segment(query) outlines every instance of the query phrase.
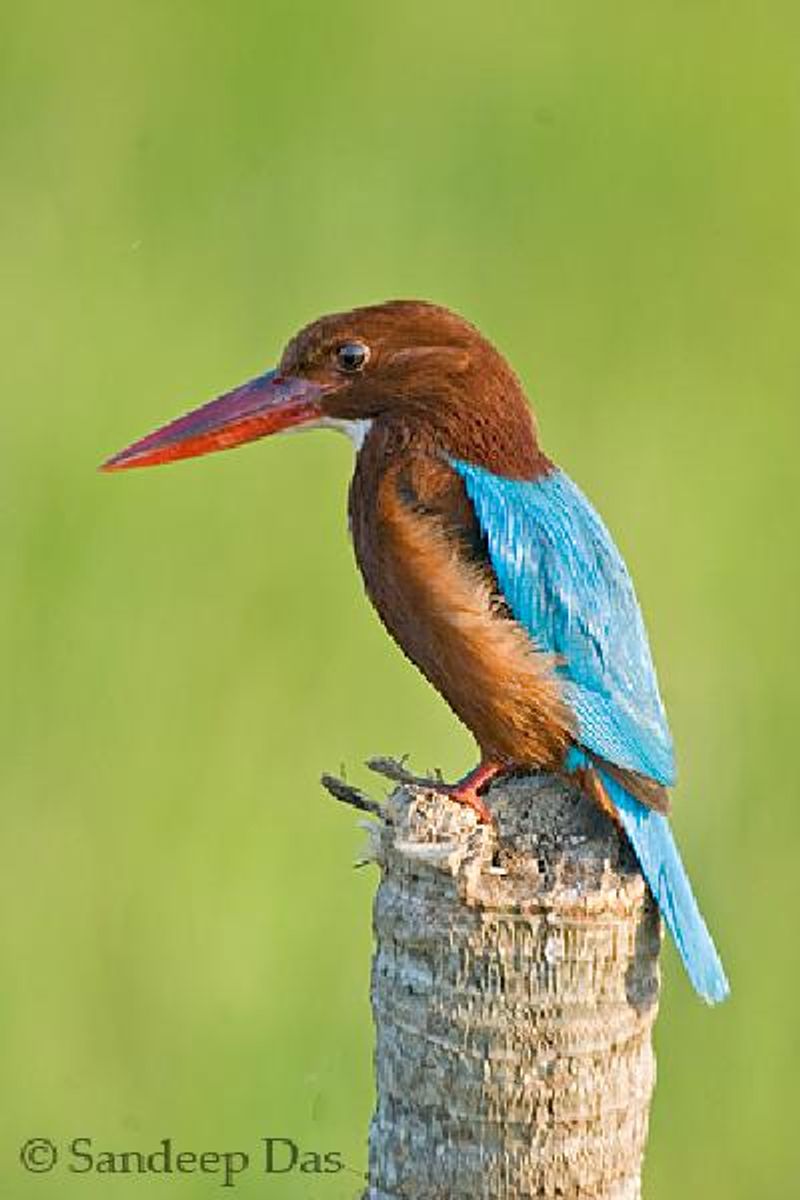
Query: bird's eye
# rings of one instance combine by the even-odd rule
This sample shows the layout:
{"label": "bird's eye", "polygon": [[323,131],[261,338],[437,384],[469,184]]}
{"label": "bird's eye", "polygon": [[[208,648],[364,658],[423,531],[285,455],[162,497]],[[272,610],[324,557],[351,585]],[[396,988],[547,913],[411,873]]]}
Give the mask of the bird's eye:
{"label": "bird's eye", "polygon": [[362,342],[353,341],[342,344],[336,349],[336,356],[337,364],[342,371],[349,373],[356,373],[364,367],[369,358],[369,348]]}

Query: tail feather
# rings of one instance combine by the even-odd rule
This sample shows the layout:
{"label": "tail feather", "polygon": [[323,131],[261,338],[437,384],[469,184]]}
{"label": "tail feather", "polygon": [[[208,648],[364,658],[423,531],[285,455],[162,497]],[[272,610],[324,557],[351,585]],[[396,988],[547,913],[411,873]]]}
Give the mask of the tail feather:
{"label": "tail feather", "polygon": [[697,992],[709,1003],[719,1003],[729,995],[729,984],[717,951],[694,896],[666,816],[644,806],[629,794],[606,772],[600,771],[603,784],[614,804],[626,833],[632,845],[644,875],[678,949],[691,982]]}

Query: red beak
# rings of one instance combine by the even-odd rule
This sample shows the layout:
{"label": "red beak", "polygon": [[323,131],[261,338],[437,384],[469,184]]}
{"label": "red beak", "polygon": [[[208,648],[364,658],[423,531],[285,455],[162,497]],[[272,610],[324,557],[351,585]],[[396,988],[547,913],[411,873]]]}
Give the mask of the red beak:
{"label": "red beak", "polygon": [[324,415],[319,401],[328,387],[300,377],[285,377],[271,371],[173,421],[109,458],[100,469],[109,472],[164,463],[234,447],[279,431],[315,422]]}

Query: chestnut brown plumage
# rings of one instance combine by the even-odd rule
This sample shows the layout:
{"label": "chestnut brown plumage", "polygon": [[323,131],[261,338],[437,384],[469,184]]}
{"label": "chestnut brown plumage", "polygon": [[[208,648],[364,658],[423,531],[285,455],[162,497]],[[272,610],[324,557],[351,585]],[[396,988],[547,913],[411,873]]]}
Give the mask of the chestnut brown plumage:
{"label": "chestnut brown plumage", "polygon": [[[473,806],[483,820],[488,813],[479,794],[496,774],[512,766],[559,770],[574,732],[574,719],[561,694],[554,655],[544,652],[511,614],[495,576],[486,543],[463,482],[449,462],[459,458],[506,478],[533,481],[552,470],[552,463],[539,447],[535,423],[519,380],[502,355],[471,323],[444,307],[421,301],[393,301],[319,317],[291,339],[274,371],[168,425],[107,461],[108,471],[154,464],[232,446],[288,427],[330,425],[357,432],[361,444],[349,497],[350,524],[356,557],[368,594],[387,630],[474,735],[481,752],[481,766],[450,790],[454,798]],[[620,772],[643,803],[666,809],[666,789],[636,771]],[[363,360],[342,362],[341,350],[352,346],[364,350]]]}
{"label": "chestnut brown plumage", "polygon": [[323,399],[324,413],[331,418],[349,420],[378,419],[389,454],[409,450],[430,455],[449,453],[510,477],[532,479],[550,464],[538,447],[534,422],[519,382],[506,360],[475,327],[446,308],[419,301],[395,301],[320,318],[291,339],[278,367],[282,375],[307,377],[328,387],[337,374],[336,349],[349,343],[361,343],[370,349],[365,367],[351,376],[346,387],[334,386]]}
{"label": "chestnut brown plumage", "polygon": [[150,465],[231,447],[284,429],[326,425],[349,432],[359,452],[349,498],[351,535],[365,587],[387,630],[473,733],[482,761],[458,784],[438,788],[490,820],[483,793],[498,773],[523,767],[571,775],[624,827],[698,991],[711,1001],[724,998],[729,985],[695,900],[664,814],[674,774],[672,743],[639,608],[628,572],[603,522],[580,490],[543,454],[521,384],[503,357],[474,326],[445,308],[418,301],[394,301],[319,318],[290,341],[276,369],[134,443],[104,464],[108,471]]}
{"label": "chestnut brown plumage", "polygon": [[493,472],[533,480],[551,465],[538,446],[534,422],[519,382],[502,356],[474,327],[446,309],[419,302],[397,302],[326,317],[303,330],[288,346],[279,368],[282,374],[326,381],[334,348],[351,342],[369,346],[369,364],[345,391],[333,391],[324,403],[326,416],[341,421],[370,421],[350,490],[349,509],[355,554],[368,594],[388,631],[476,736],[484,762],[555,767],[563,760],[572,719],[560,699],[551,656],[538,652],[529,635],[512,619],[497,586],[478,524],[461,479],[446,460],[463,457]]}

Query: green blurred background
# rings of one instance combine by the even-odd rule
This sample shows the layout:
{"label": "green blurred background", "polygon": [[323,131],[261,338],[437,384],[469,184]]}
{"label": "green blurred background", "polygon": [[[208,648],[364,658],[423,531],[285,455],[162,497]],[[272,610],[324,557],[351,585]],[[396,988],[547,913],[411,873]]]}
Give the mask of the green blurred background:
{"label": "green blurred background", "polygon": [[456,773],[471,765],[472,742],[380,630],[352,565],[344,512],[351,448],[331,435],[286,439],[164,470],[111,478],[96,474],[97,461],[162,420],[272,365],[294,328],[324,311],[396,296],[432,297],[469,315],[504,349],[526,381],[548,448],[598,503],[629,561],[645,608],[681,760],[674,824],[733,981],[733,1000],[711,1012],[692,996],[671,945],[665,948],[659,1067],[645,1180],[647,1197],[788,1197],[798,1184],[798,788],[791,761],[797,726],[798,507],[800,18],[795,4],[377,3],[4,2],[0,16],[1,538],[0,612],[2,815],[0,1043],[3,1079],[0,1194],[213,1196],[219,1180],[24,1175],[16,1151],[26,1137],[92,1135],[95,1148],[148,1148],[169,1133],[182,1148],[252,1149],[264,1133],[343,1153],[354,1174],[320,1178],[242,1176],[235,1195],[355,1197],[372,1099],[368,980],[373,870],[353,871],[363,840],[354,816],[321,793],[318,774],[344,765],[358,783],[369,754],[411,752],[413,765]]}

